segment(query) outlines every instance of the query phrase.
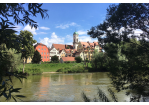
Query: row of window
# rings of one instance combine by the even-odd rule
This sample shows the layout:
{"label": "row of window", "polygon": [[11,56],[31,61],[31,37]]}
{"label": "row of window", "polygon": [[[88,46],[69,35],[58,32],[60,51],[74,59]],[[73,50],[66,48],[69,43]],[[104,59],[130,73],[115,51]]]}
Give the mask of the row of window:
{"label": "row of window", "polygon": [[[43,58],[43,57],[42,55],[41,58]],[[45,59],[46,57],[46,56],[44,56]],[[47,57],[48,58],[48,55]]]}
{"label": "row of window", "polygon": [[[40,49],[39,47],[38,50],[40,50]],[[43,49],[44,48],[41,49],[42,51]],[[45,49],[44,49],[45,51],[47,50]]]}
{"label": "row of window", "polygon": [[[46,52],[44,52],[44,55],[46,55]],[[43,52],[40,53],[43,54]],[[47,54],[48,56],[48,51]]]}

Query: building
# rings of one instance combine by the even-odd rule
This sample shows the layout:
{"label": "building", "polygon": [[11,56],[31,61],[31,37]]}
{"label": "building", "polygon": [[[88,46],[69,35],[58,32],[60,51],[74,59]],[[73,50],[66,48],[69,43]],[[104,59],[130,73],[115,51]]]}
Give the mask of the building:
{"label": "building", "polygon": [[79,45],[78,36],[79,34],[76,32],[74,32],[73,35],[73,49],[77,49],[78,43]]}
{"label": "building", "polygon": [[60,58],[67,56],[66,55],[65,49],[60,50],[62,49],[60,49],[59,54],[60,54]]}
{"label": "building", "polygon": [[47,61],[51,61],[50,60],[49,56],[50,58],[50,53],[48,52],[50,52],[48,47],[45,45],[41,43],[36,43],[38,44],[34,45],[34,49],[38,51],[41,55],[42,60],[43,62]]}
{"label": "building", "polygon": [[26,60],[25,58],[23,59],[25,63],[31,63],[32,62],[32,58],[30,57],[29,56]]}
{"label": "building", "polygon": [[57,55],[60,61],[60,55],[59,50],[55,49],[57,48],[52,47],[50,50],[50,60],[51,62],[51,57],[56,55],[56,57]]}

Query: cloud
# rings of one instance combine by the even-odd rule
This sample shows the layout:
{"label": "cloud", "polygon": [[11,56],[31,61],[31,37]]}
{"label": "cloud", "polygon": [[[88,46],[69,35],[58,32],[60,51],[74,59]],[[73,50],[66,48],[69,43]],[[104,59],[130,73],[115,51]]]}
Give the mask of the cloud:
{"label": "cloud", "polygon": [[50,28],[46,27],[40,27],[40,29],[46,30],[50,30]]}
{"label": "cloud", "polygon": [[74,22],[73,22],[69,24],[61,24],[58,26],[55,27],[58,28],[65,29],[70,27],[71,26],[79,26]]}
{"label": "cloud", "polygon": [[79,35],[87,34],[87,31],[80,30],[78,31],[77,31]]}
{"label": "cloud", "polygon": [[66,39],[69,40],[73,40],[73,36],[71,35],[66,35]]}
{"label": "cloud", "polygon": [[22,26],[17,25],[13,27],[17,27],[15,28],[13,29],[19,32],[20,30],[21,32]]}
{"label": "cloud", "polygon": [[49,47],[51,47],[52,43],[59,44],[63,44],[65,39],[66,38],[61,37],[63,38],[58,37],[55,33],[54,31],[51,35],[51,38],[46,37],[42,39],[39,38],[40,42],[48,46]]}
{"label": "cloud", "polygon": [[37,35],[36,30],[39,30],[37,29],[39,28],[35,29],[33,26],[31,30],[31,27],[28,23],[28,26],[27,24],[23,30],[27,30],[31,32],[33,35]]}
{"label": "cloud", "polygon": [[96,38],[91,38],[90,36],[84,35],[86,36],[79,36],[79,41],[85,42],[89,41],[90,42],[96,41],[97,43],[98,39]]}

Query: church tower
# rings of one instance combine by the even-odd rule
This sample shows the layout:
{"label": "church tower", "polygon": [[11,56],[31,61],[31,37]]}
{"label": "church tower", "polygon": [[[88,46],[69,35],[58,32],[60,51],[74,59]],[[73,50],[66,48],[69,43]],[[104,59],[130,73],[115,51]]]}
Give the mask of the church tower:
{"label": "church tower", "polygon": [[79,43],[78,39],[78,35],[80,35],[76,32],[74,32],[73,35],[73,49],[77,49],[78,43]]}

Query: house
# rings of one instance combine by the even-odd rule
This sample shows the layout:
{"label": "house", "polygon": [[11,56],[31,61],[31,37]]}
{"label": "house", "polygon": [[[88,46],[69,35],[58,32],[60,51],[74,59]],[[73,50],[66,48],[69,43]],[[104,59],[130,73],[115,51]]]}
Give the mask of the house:
{"label": "house", "polygon": [[23,59],[25,63],[31,63],[32,62],[32,58],[30,57],[26,58],[28,59]]}
{"label": "house", "polygon": [[60,58],[67,56],[66,55],[65,49],[60,49],[59,54],[60,54]]}
{"label": "house", "polygon": [[75,53],[75,57],[81,56],[79,57],[83,58],[81,59],[84,60],[86,59],[86,55],[82,53],[84,52],[82,50],[81,52],[77,52]]}
{"label": "house", "polygon": [[60,62],[63,63],[67,61],[75,61],[75,57],[62,57],[61,59],[60,57]]}
{"label": "house", "polygon": [[50,59],[51,61],[51,57],[56,55],[57,56],[58,56],[59,61],[60,59],[60,54],[58,49],[57,51],[57,49],[53,47],[53,48],[50,49]]}
{"label": "house", "polygon": [[38,44],[34,45],[34,49],[38,51],[40,54],[43,62],[48,61],[50,61],[49,55],[50,57],[49,48],[47,46],[41,43],[36,43]]}

